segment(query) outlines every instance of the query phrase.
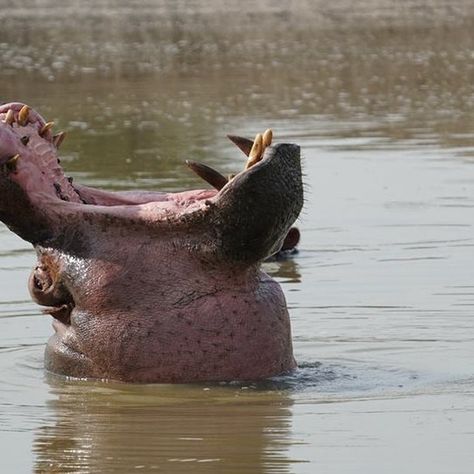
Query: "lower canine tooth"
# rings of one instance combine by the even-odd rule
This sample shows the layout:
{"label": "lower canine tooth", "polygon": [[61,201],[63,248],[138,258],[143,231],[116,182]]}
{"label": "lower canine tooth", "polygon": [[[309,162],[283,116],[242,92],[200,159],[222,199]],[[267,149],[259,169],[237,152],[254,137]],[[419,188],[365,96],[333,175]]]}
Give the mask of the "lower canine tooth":
{"label": "lower canine tooth", "polygon": [[18,124],[22,126],[26,125],[26,124],[28,120],[30,108],[26,105],[24,105],[21,109],[18,114]]}
{"label": "lower canine tooth", "polygon": [[206,182],[212,185],[215,189],[220,190],[227,184],[228,180],[222,175],[219,172],[204,164],[189,160],[186,160],[187,166]]}
{"label": "lower canine tooth", "polygon": [[228,138],[244,152],[246,156],[249,156],[251,150],[253,145],[253,141],[245,138],[233,135],[227,135]]}

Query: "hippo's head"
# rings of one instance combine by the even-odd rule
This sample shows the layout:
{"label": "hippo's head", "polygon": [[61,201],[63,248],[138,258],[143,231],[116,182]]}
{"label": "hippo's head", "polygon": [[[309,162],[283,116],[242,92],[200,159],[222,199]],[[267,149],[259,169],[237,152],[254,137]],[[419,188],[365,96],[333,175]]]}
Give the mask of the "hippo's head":
{"label": "hippo's head", "polygon": [[278,284],[259,269],[261,261],[276,251],[301,210],[303,198],[299,147],[292,144],[269,145],[264,152],[249,140],[232,138],[252,158],[247,168],[229,181],[204,165],[189,163],[190,167],[218,189],[195,190],[176,193],[144,192],[112,193],[73,184],[64,175],[56,156],[63,134],[52,136],[51,127],[40,115],[19,103],[0,106],[0,218],[10,229],[35,246],[39,260],[31,275],[29,285],[33,299],[45,308],[44,312],[53,316],[54,334],[47,343],[45,363],[48,370],[64,375],[144,382],[183,382],[209,380],[259,379],[282,373],[294,367],[289,320],[284,297]]}

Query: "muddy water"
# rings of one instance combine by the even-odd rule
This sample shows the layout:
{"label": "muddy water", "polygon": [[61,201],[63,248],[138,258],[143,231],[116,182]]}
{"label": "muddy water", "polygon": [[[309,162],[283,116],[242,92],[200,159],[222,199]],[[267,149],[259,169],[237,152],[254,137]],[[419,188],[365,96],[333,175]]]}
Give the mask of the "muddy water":
{"label": "muddy water", "polygon": [[141,188],[174,190],[202,185],[181,165],[185,158],[201,159],[227,173],[241,169],[243,159],[225,138],[226,133],[252,134],[272,125],[277,140],[298,142],[303,148],[307,188],[306,206],[299,223],[303,237],[298,257],[290,261],[267,264],[266,268],[283,286],[292,315],[295,349],[300,368],[294,375],[255,385],[142,386],[66,381],[43,373],[43,346],[51,331],[50,322],[29,299],[25,283],[35,255],[27,244],[0,226],[0,464],[3,472],[86,472],[353,473],[471,473],[474,460],[474,85],[474,4],[469,0],[391,2],[387,0],[351,2],[293,1],[84,1],[72,6],[53,0],[19,0],[2,4],[0,38],[1,101],[22,100],[32,104],[70,134],[62,149],[64,167],[79,181],[112,189]]}

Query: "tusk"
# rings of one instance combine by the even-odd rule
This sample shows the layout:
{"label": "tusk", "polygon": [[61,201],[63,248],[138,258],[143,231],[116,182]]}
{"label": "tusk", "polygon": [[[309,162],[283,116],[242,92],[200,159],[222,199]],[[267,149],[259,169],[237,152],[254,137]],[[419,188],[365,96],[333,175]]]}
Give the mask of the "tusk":
{"label": "tusk", "polygon": [[13,124],[15,120],[14,115],[14,113],[12,109],[9,109],[5,116],[4,122],[8,124],[8,125],[12,125]]}
{"label": "tusk", "polygon": [[24,105],[21,109],[18,114],[18,124],[22,126],[25,126],[28,120],[30,108],[26,105]]}
{"label": "tusk", "polygon": [[187,166],[201,178],[215,188],[215,189],[220,190],[226,185],[228,181],[227,178],[222,175],[217,171],[210,167],[201,163],[189,160],[186,161]]}
{"label": "tusk", "polygon": [[239,148],[243,151],[246,156],[249,156],[251,150],[253,145],[253,141],[245,138],[233,135],[227,135],[228,138]]}
{"label": "tusk", "polygon": [[251,160],[258,159],[258,158],[261,154],[263,149],[263,138],[262,134],[258,133],[255,138],[252,148],[249,155],[249,159]]}
{"label": "tusk", "polygon": [[260,133],[256,135],[252,148],[249,155],[249,158],[246,164],[245,169],[247,170],[248,169],[255,164],[261,159],[263,152],[263,137]]}
{"label": "tusk", "polygon": [[58,148],[59,148],[63,141],[66,135],[66,132],[61,132],[53,136],[53,143],[57,149]]}
{"label": "tusk", "polygon": [[46,124],[42,126],[38,133],[42,138],[44,134],[54,126],[54,122],[50,121],[52,122],[47,122]]}
{"label": "tusk", "polygon": [[272,129],[268,129],[264,132],[263,137],[263,144],[264,148],[265,148],[271,145],[273,137],[273,133]]}

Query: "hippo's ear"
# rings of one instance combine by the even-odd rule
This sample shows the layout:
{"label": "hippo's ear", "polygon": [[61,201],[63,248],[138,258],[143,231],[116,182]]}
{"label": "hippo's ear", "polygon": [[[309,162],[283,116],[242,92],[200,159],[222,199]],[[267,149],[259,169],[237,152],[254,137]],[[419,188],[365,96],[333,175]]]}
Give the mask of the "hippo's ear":
{"label": "hippo's ear", "polygon": [[217,235],[216,254],[223,259],[245,263],[253,263],[264,259],[279,250],[289,229],[300,213],[303,203],[303,188],[302,184],[299,146],[291,144],[281,144],[267,148],[262,160],[247,170],[239,174],[221,190],[217,198],[212,214],[212,224]]}

